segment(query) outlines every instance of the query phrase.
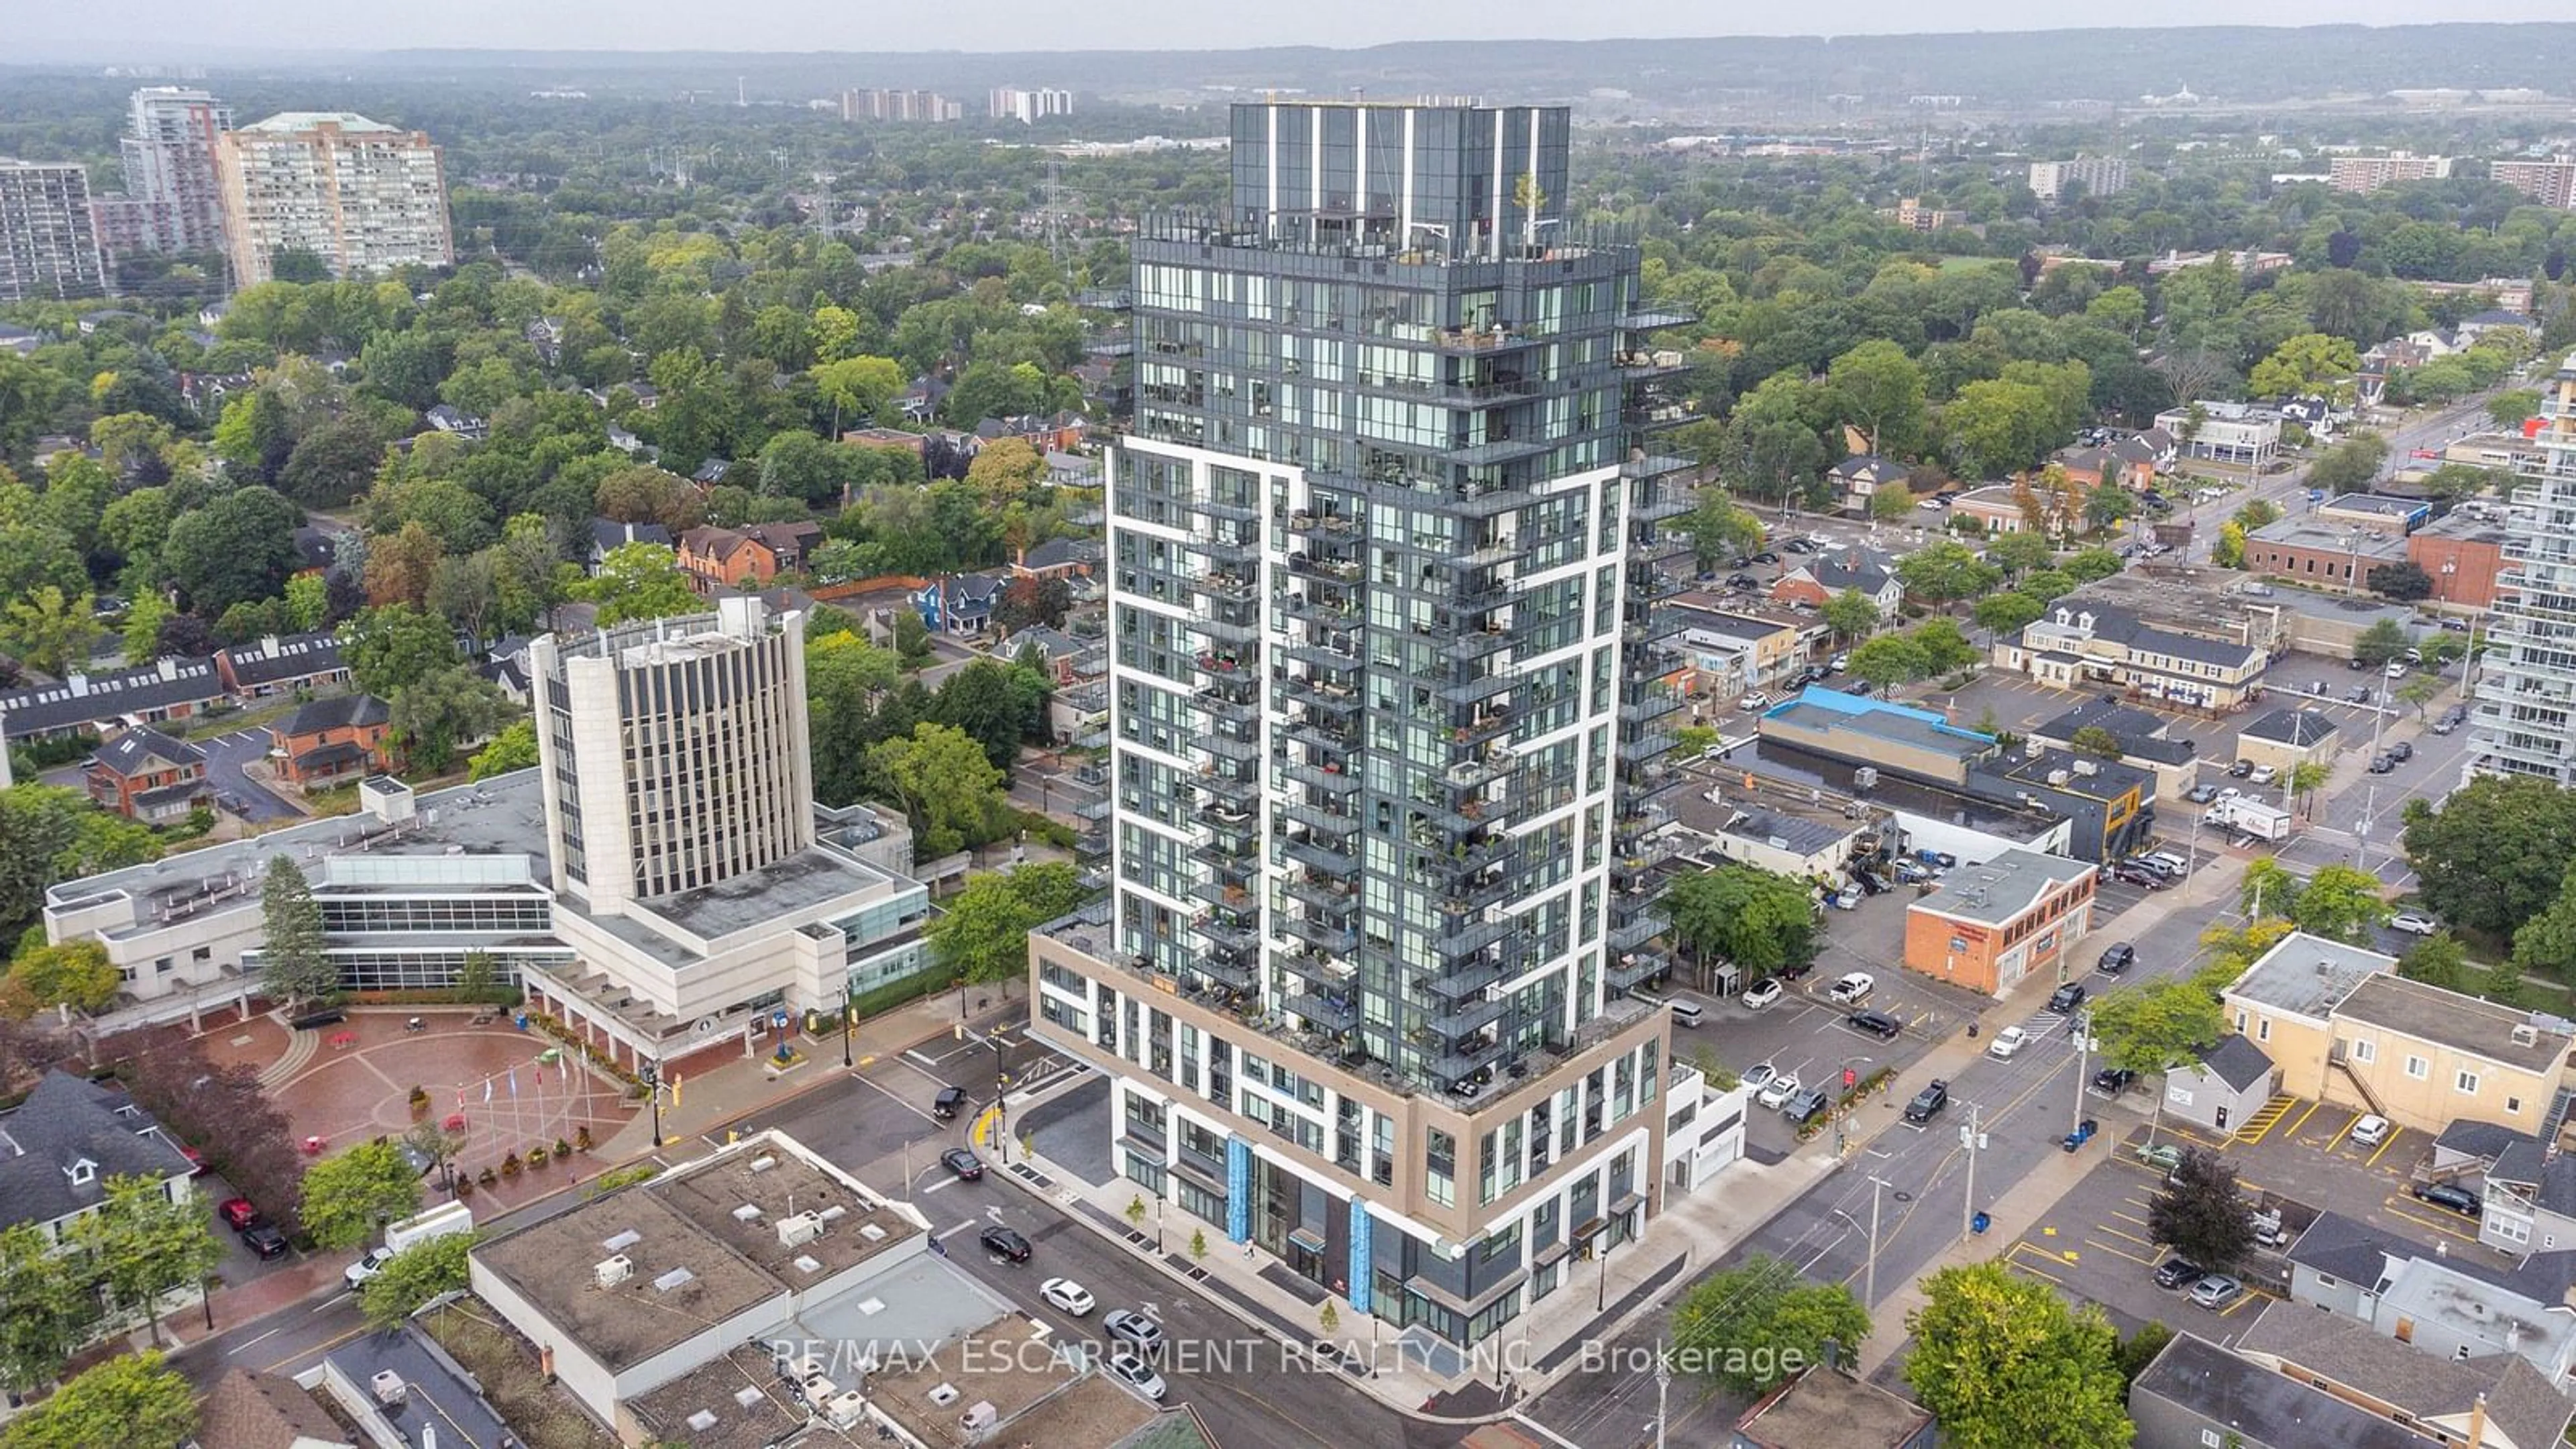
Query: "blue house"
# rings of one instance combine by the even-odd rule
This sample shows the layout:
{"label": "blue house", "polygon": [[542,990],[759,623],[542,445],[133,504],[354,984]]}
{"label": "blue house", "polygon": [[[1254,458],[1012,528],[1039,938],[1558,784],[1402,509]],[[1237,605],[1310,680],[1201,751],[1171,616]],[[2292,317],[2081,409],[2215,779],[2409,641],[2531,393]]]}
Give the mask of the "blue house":
{"label": "blue house", "polygon": [[971,634],[980,633],[989,625],[991,614],[1005,587],[1004,580],[985,574],[959,574],[936,580],[914,593],[914,604],[926,627],[936,633]]}

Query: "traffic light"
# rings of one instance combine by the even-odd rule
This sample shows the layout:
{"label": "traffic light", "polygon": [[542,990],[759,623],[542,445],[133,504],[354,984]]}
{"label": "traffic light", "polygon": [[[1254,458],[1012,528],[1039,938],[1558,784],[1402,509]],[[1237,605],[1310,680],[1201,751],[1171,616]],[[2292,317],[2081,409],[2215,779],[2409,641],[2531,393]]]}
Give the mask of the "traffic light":
{"label": "traffic light", "polygon": [[1856,1069],[1846,1066],[1842,1072],[1842,1085],[1844,1089],[1849,1090],[1855,1087],[1857,1079]]}

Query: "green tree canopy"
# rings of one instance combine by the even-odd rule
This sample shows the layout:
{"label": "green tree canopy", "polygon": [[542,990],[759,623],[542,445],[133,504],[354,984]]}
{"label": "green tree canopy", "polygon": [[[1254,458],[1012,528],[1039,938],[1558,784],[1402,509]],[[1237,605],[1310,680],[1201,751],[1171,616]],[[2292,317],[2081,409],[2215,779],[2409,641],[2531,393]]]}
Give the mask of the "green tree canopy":
{"label": "green tree canopy", "polygon": [[596,574],[572,588],[573,596],[596,604],[599,626],[691,613],[706,607],[679,568],[673,549],[653,543],[633,542],[609,550]]}
{"label": "green tree canopy", "polygon": [[112,1003],[122,983],[100,940],[84,938],[22,950],[0,979],[0,1014],[22,1015],[64,1004],[84,1013],[104,1012]]}
{"label": "green tree canopy", "polygon": [[2454,928],[2505,941],[2560,897],[2570,861],[2576,859],[2576,794],[2530,777],[2477,777],[2438,802],[2416,799],[2406,805],[2402,841],[2425,905]]}
{"label": "green tree canopy", "polygon": [[2188,1146],[2166,1185],[2152,1197],[2148,1206],[2150,1236],[2211,1272],[2224,1272],[2240,1262],[2252,1246],[2251,1207],[2239,1187],[2234,1173],[2216,1153]]}
{"label": "green tree canopy", "polygon": [[161,1299],[179,1290],[199,1287],[222,1259],[222,1248],[213,1238],[210,1220],[192,1197],[173,1200],[163,1179],[120,1175],[107,1180],[105,1200],[98,1210],[73,1221],[71,1240],[91,1254],[98,1281],[117,1305],[144,1313],[157,1342]]}
{"label": "green tree canopy", "polygon": [[971,983],[1006,982],[1024,976],[1028,968],[1028,935],[1031,930],[1077,907],[1086,894],[1073,865],[1061,862],[1024,864],[1006,872],[987,872],[972,876],[926,933],[937,962]]}
{"label": "green tree canopy", "polygon": [[915,831],[918,853],[932,859],[993,838],[1002,802],[1004,776],[973,737],[954,727],[924,722],[910,736],[883,740],[871,749],[871,761],[877,775],[904,810]]}
{"label": "green tree canopy", "polygon": [[1822,609],[1822,617],[1842,640],[1856,640],[1868,634],[1881,621],[1876,603],[1855,589],[1847,588],[1827,599]]}
{"label": "green tree canopy", "polygon": [[474,755],[469,764],[469,778],[478,781],[500,774],[533,767],[539,763],[539,750],[533,720],[521,719],[504,726],[485,747]]}
{"label": "green tree canopy", "polygon": [[86,1267],[76,1256],[58,1252],[52,1239],[36,1224],[24,1223],[0,1230],[0,1300],[9,1306],[0,1316],[0,1387],[27,1397],[54,1381],[71,1355],[83,1344],[98,1308],[89,1291]]}
{"label": "green tree canopy", "polygon": [[379,1139],[357,1144],[314,1163],[303,1178],[302,1218],[307,1231],[322,1248],[335,1251],[350,1249],[374,1240],[386,1224],[418,1213],[423,1192],[418,1175],[395,1142]]}
{"label": "green tree canopy", "polygon": [[1729,960],[1753,975],[1766,975],[1812,959],[1815,949],[1814,903],[1806,885],[1798,880],[1737,862],[1711,870],[1678,876],[1666,887],[1665,901],[1675,937],[1702,956]]}
{"label": "green tree canopy", "polygon": [[57,882],[161,858],[165,847],[151,828],[99,808],[81,791],[52,785],[24,784],[0,790],[0,939],[13,939],[36,918],[44,891]]}
{"label": "green tree canopy", "polygon": [[368,1324],[378,1330],[397,1328],[427,1302],[444,1294],[463,1291],[468,1285],[468,1255],[478,1236],[471,1231],[446,1233],[415,1243],[396,1254],[361,1286],[361,1306]]}
{"label": "green tree canopy", "polygon": [[325,953],[321,912],[305,876],[290,858],[282,854],[271,857],[262,889],[263,930],[262,983],[268,995],[291,1004],[336,997],[340,986],[338,968]]}
{"label": "green tree canopy", "polygon": [[2355,640],[2353,657],[2369,668],[2382,668],[2402,655],[2412,644],[2411,635],[2393,619],[2383,618],[2376,621]]}
{"label": "green tree canopy", "polygon": [[1747,1394],[1763,1394],[1810,1365],[1823,1362],[1828,1342],[1845,1354],[1855,1351],[1871,1330],[1868,1312],[1847,1285],[1808,1282],[1790,1264],[1756,1253],[1737,1266],[1721,1270],[1695,1285],[1671,1311],[1670,1342],[1685,1366],[1697,1368],[1728,1389]]}
{"label": "green tree canopy", "polygon": [[192,1438],[200,1421],[193,1389],[180,1374],[166,1366],[162,1352],[153,1349],[140,1354],[111,1357],[77,1375],[48,1398],[0,1430],[0,1449],[97,1449],[120,1445],[153,1446],[181,1444]]}
{"label": "green tree canopy", "polygon": [[1849,673],[1883,690],[1922,678],[1932,672],[1930,656],[1920,642],[1906,634],[1884,634],[1863,641],[1850,654]]}
{"label": "green tree canopy", "polygon": [[2095,1306],[2073,1311],[2047,1284],[2011,1274],[1999,1261],[1942,1268],[1924,1281],[1925,1305],[1908,1315],[1907,1326],[1915,1345],[1906,1362],[1905,1376],[1916,1397],[1939,1421],[1944,1442],[1965,1449],[2027,1449],[2040,1445],[2084,1446],[2088,1449],[2125,1449],[2135,1432],[2125,1408],[2116,1332]]}
{"label": "green tree canopy", "polygon": [[443,670],[459,667],[461,658],[451,629],[440,619],[408,605],[391,604],[365,608],[343,624],[339,632],[343,661],[348,665],[352,681],[361,691],[389,700],[407,687]]}

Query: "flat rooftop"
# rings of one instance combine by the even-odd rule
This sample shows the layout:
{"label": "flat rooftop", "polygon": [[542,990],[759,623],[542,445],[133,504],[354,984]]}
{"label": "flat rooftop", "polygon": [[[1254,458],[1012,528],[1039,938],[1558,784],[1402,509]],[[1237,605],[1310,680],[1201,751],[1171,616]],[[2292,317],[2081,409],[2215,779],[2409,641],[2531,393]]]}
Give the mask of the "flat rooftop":
{"label": "flat rooftop", "polygon": [[[647,1429],[651,1440],[698,1449],[772,1449],[808,1425],[809,1415],[778,1370],[774,1357],[762,1345],[745,1345],[643,1395],[622,1401],[622,1407]],[[858,1443],[819,1418],[813,1418],[813,1436],[798,1443],[819,1446]]]}
{"label": "flat rooftop", "polygon": [[2365,979],[2344,998],[2338,1012],[2347,1018],[2428,1040],[2499,1063],[2547,1076],[2566,1058],[2576,1031],[2567,1021],[2527,1010],[2507,1007],[2387,973]]}
{"label": "flat rooftop", "polygon": [[389,1370],[399,1375],[407,1388],[405,1402],[398,1406],[377,1406],[377,1411],[413,1449],[508,1449],[521,1443],[473,1383],[454,1370],[452,1358],[430,1349],[418,1328],[408,1325],[398,1330],[365,1333],[331,1349],[325,1357],[364,1392],[376,1373]]}
{"label": "flat rooftop", "polygon": [[[1766,783],[1808,784],[1860,798],[1871,807],[1939,821],[2010,839],[2033,839],[2049,830],[2061,816],[2043,809],[2012,810],[2000,802],[1976,798],[1881,772],[1874,784],[1864,791],[1856,784],[1857,763],[1815,754],[1775,739],[1738,747],[1728,761],[1729,769],[1758,767]],[[1687,824],[1698,795],[1686,795],[1677,808]]]}
{"label": "flat rooftop", "polygon": [[2226,990],[2228,994],[2271,1009],[2320,1020],[2372,976],[2391,972],[2395,959],[2371,950],[2296,931],[2275,944]]}
{"label": "flat rooftop", "polygon": [[1907,1442],[1932,1420],[1929,1413],[1914,1403],[1838,1370],[1818,1367],[1808,1369],[1736,1421],[1738,1435],[1767,1449],[1892,1449]]}
{"label": "flat rooftop", "polygon": [[2017,848],[2002,852],[1982,865],[1958,868],[1940,881],[1937,889],[1911,903],[1909,907],[1948,917],[2000,927],[2018,918],[2052,889],[2080,882],[2094,874],[2097,867],[2085,862]]}
{"label": "flat rooftop", "polygon": [[926,1445],[965,1449],[988,1438],[982,1427],[968,1428],[975,1421],[1008,1423],[1057,1392],[1067,1389],[1086,1373],[1083,1344],[1053,1342],[1051,1333],[1029,1319],[1013,1315],[994,1320],[967,1339],[914,1358],[898,1370],[882,1370],[868,1377],[870,1402]]}
{"label": "flat rooftop", "polygon": [[[921,1232],[911,1218],[818,1165],[788,1139],[765,1132],[659,1177],[478,1245],[472,1255],[612,1370],[623,1371],[771,1298],[808,1288]],[[782,1237],[781,1222],[808,1212],[822,1216],[820,1234],[792,1244]],[[595,1267],[620,1256],[630,1265],[622,1281],[602,1287]]]}
{"label": "flat rooftop", "polygon": [[1809,733],[1874,738],[1912,748],[1945,754],[1965,762],[1983,756],[1995,746],[1994,737],[1948,724],[1938,713],[1811,686],[1796,698],[1767,710],[1761,717],[1760,728],[1780,727]]}
{"label": "flat rooftop", "polygon": [[2249,540],[2334,554],[2366,558],[2402,557],[2405,551],[2405,540],[2398,535],[2363,531],[2293,518],[2279,521],[2251,531]]}

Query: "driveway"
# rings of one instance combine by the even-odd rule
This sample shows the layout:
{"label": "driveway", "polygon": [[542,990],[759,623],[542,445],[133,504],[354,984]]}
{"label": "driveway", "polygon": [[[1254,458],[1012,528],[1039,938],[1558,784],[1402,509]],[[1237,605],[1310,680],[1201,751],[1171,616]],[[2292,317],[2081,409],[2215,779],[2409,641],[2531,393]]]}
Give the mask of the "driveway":
{"label": "driveway", "polygon": [[228,795],[241,802],[240,815],[250,823],[298,818],[303,813],[283,797],[245,775],[244,766],[263,758],[273,739],[266,730],[243,730],[198,741],[206,754],[209,783],[219,796]]}

